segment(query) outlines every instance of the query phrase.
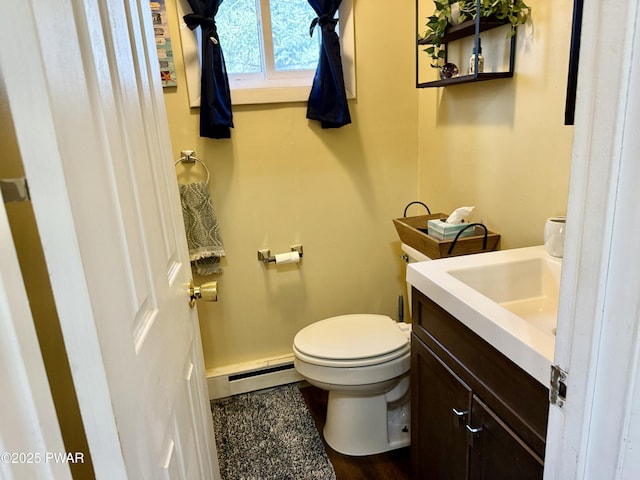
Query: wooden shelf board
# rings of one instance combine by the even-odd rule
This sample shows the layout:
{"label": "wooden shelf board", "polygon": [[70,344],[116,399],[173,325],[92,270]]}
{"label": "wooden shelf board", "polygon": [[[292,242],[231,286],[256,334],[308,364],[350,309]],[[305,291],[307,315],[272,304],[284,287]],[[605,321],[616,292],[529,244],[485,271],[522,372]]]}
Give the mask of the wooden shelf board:
{"label": "wooden shelf board", "polygon": [[438,80],[427,82],[419,83],[415,86],[418,88],[430,88],[455,85],[460,84],[492,80],[503,78],[509,78],[513,77],[513,72],[491,72],[487,73],[479,73],[477,76],[473,75],[468,75],[460,76],[448,79]]}
{"label": "wooden shelf board", "polygon": [[[449,27],[442,41],[443,44],[469,36],[473,36],[475,33],[475,20],[471,19],[460,24]],[[498,19],[494,17],[488,17],[486,18],[482,18],[480,22],[480,32],[492,29],[509,24],[508,20],[504,19],[505,20]],[[430,37],[418,40],[418,45],[431,45]]]}

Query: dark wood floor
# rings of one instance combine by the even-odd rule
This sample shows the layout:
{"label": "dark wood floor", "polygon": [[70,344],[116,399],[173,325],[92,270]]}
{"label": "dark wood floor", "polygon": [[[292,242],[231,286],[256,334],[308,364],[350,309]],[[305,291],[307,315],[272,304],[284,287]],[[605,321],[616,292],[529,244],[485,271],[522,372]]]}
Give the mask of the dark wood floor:
{"label": "dark wood floor", "polygon": [[[360,457],[344,455],[333,450],[323,439],[326,450],[336,472],[337,480],[408,480],[410,476],[410,451],[408,447],[380,454]],[[300,389],[303,397],[321,435],[325,420],[328,392],[313,386],[306,386]]]}

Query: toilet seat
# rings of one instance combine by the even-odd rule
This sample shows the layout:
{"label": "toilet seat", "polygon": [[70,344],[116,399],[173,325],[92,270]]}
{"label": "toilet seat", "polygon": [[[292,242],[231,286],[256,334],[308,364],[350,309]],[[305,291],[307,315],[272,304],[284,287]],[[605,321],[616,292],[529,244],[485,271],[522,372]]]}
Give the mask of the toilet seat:
{"label": "toilet seat", "polygon": [[338,360],[306,355],[298,350],[295,346],[293,348],[295,356],[300,360],[319,366],[349,368],[371,366],[391,361],[400,357],[410,352],[410,346],[408,343],[406,346],[393,352],[383,355],[372,357],[361,358],[348,360]]}
{"label": "toilet seat", "polygon": [[357,367],[374,365],[390,361],[401,357],[410,351],[410,344],[406,335],[398,328],[397,323],[388,316],[371,314],[353,314],[333,317],[319,321],[304,328],[294,338],[293,347],[295,355],[302,360],[315,365],[334,367]]}

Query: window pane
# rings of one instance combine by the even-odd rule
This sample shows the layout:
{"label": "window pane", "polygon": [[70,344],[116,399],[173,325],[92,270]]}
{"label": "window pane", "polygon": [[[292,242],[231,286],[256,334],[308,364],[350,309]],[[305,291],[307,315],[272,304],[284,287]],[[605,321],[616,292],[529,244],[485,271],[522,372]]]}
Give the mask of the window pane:
{"label": "window pane", "polygon": [[258,73],[262,71],[260,29],[256,6],[256,0],[237,0],[231,1],[227,0],[222,3],[216,16],[216,23],[228,74]]}
{"label": "window pane", "polygon": [[312,38],[309,34],[309,27],[313,19],[317,16],[306,0],[270,0],[271,10],[272,35],[276,70],[315,70],[319,58],[320,32],[317,27]]}

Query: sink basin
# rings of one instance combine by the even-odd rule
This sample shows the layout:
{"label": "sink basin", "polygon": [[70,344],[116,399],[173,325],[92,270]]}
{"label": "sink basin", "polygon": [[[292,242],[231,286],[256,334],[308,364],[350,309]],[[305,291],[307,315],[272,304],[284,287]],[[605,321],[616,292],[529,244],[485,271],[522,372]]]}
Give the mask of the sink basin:
{"label": "sink basin", "polygon": [[561,259],[549,256],[543,246],[523,248],[471,255],[410,264],[407,270],[407,281],[430,298],[531,375],[546,386],[549,382],[550,369],[554,353],[561,266]]}
{"label": "sink basin", "polygon": [[546,256],[449,270],[448,273],[518,316],[537,328],[554,335],[557,321],[558,300],[561,264],[555,257]]}

